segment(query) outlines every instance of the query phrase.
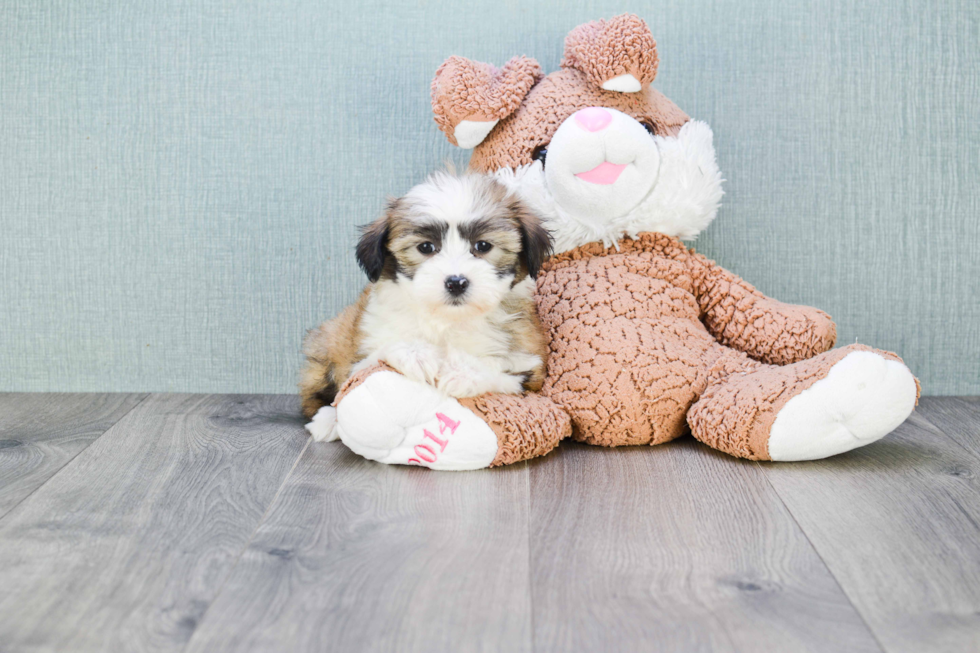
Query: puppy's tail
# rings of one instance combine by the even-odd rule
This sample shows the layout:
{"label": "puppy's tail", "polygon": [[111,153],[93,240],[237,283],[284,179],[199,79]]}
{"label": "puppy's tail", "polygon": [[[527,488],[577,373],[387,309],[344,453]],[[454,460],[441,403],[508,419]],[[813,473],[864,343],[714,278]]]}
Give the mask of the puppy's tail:
{"label": "puppy's tail", "polygon": [[334,400],[339,388],[335,378],[334,367],[328,354],[327,344],[329,339],[328,323],[324,323],[320,327],[310,330],[304,342],[303,350],[307,359],[299,382],[299,386],[303,415],[308,418],[313,418],[322,407],[329,407]]}
{"label": "puppy's tail", "polygon": [[359,322],[367,304],[371,291],[370,285],[361,294],[357,302],[347,307],[336,317],[321,324],[308,332],[303,344],[303,351],[306,361],[299,383],[303,414],[311,419],[321,407],[331,405],[350,372],[350,367],[357,359],[357,348],[360,341]]}

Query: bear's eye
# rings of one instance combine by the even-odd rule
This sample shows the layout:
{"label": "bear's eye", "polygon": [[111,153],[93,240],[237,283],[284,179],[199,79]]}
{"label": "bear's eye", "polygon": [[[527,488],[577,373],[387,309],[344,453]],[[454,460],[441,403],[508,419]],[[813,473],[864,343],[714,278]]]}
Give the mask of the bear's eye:
{"label": "bear's eye", "polygon": [[435,251],[435,247],[433,243],[428,241],[421,243],[417,246],[417,250],[421,253],[425,255],[431,254]]}
{"label": "bear's eye", "polygon": [[538,146],[533,150],[532,155],[532,160],[539,161],[542,163],[542,167],[544,167],[547,155],[547,144],[543,144]]}
{"label": "bear's eye", "polygon": [[475,243],[474,247],[477,252],[482,253],[487,253],[492,249],[493,245],[486,241],[481,240]]}
{"label": "bear's eye", "polygon": [[656,135],[656,131],[653,125],[646,121],[642,121],[641,123],[648,133],[654,136]]}

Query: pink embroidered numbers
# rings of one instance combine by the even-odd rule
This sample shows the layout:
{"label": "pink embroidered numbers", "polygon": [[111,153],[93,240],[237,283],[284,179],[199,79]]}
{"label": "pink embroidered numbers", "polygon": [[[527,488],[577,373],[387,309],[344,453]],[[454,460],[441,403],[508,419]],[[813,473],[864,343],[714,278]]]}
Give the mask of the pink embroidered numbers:
{"label": "pink embroidered numbers", "polygon": [[414,451],[417,457],[409,458],[408,463],[423,465],[423,461],[430,464],[436,462],[438,458],[438,454],[444,451],[449,443],[449,439],[446,435],[447,430],[451,436],[461,423],[450,418],[442,413],[435,413],[439,423],[439,434],[445,436],[443,439],[435,435],[427,429],[423,429],[423,439],[428,439],[439,446],[438,453],[429,443],[422,443],[414,446]]}
{"label": "pink embroidered numbers", "polygon": [[436,416],[440,423],[440,434],[444,434],[447,429],[449,430],[451,434],[455,433],[456,428],[459,426],[460,422],[453,420],[442,413],[436,413]]}

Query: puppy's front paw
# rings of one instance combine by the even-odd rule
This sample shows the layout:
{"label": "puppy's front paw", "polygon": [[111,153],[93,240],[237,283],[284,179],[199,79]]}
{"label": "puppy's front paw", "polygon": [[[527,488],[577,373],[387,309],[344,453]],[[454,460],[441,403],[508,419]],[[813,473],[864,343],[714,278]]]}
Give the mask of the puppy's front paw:
{"label": "puppy's front paw", "polygon": [[438,349],[431,344],[419,342],[392,346],[383,351],[379,357],[412,381],[433,385],[438,374],[442,357]]}
{"label": "puppy's front paw", "polygon": [[476,365],[469,364],[465,361],[455,360],[443,365],[440,369],[436,386],[448,395],[455,398],[473,397],[488,393],[521,394],[523,390],[523,377],[492,371]]}
{"label": "puppy's front paw", "polygon": [[452,369],[448,370],[443,370],[436,382],[436,387],[449,396],[458,398],[469,397],[473,397],[483,393],[481,390],[481,384],[474,377],[471,370],[461,369]]}
{"label": "puppy's front paw", "polygon": [[524,390],[525,375],[515,375],[502,373],[497,375],[493,382],[494,388],[493,392],[505,394],[522,394]]}

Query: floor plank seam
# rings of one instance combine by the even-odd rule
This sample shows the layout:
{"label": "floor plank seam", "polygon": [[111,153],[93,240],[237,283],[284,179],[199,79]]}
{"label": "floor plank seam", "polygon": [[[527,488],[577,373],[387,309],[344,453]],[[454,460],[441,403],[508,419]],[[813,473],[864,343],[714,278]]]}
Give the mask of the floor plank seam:
{"label": "floor plank seam", "polygon": [[527,589],[528,594],[530,636],[529,641],[530,645],[530,649],[532,653],[536,650],[535,637],[535,611],[532,574],[533,566],[532,533],[531,514],[532,506],[530,477],[531,473],[530,465],[530,461],[524,461],[525,473],[526,494],[528,567]]}
{"label": "floor plank seam", "polygon": [[0,525],[26,501],[55,478],[78,458],[82,454],[87,451],[90,447],[146,401],[150,397],[152,393],[144,393],[142,397],[127,411],[121,415],[109,425],[104,431],[94,438],[74,455],[70,458],[45,480],[32,490],[15,504],[8,509],[7,512],[0,516]]}
{"label": "floor plank seam", "polygon": [[309,446],[313,438],[308,438],[288,471],[284,476],[282,482],[263,513],[257,522],[255,527],[236,556],[234,562],[230,565],[225,577],[222,581],[217,590],[198,620],[193,632],[185,644],[180,650],[186,651],[205,622],[210,609],[220,597],[237,566],[261,527],[265,522],[287,484],[288,480],[292,475]]}
{"label": "floor plank seam", "polygon": [[838,588],[851,605],[882,653],[887,653],[888,651],[853,598],[848,593],[818,548],[772,482],[764,465],[756,460],[755,465],[760,468],[767,483],[788,513],[793,522],[806,539],[810,546],[834,581]]}

